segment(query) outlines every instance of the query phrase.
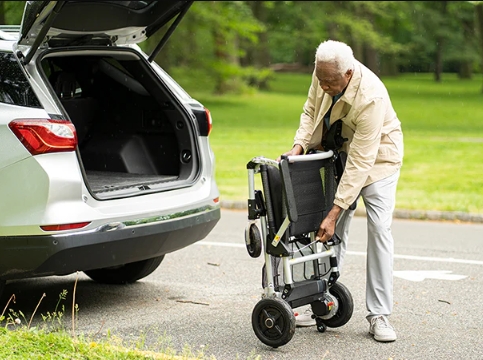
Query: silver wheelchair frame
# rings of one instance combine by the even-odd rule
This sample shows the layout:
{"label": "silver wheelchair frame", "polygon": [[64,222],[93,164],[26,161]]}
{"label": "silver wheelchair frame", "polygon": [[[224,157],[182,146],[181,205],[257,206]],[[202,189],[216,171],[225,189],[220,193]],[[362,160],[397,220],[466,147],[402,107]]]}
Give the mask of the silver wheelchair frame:
{"label": "silver wheelchair frame", "polygon": [[[321,221],[332,207],[335,190],[334,160],[338,153],[329,151],[296,156],[283,156],[280,162],[263,157],[255,157],[247,164],[248,176],[248,224],[245,230],[245,242],[250,256],[257,257],[263,252],[265,262],[262,271],[262,295],[252,314],[252,327],[258,338],[267,345],[276,347],[289,343],[295,331],[295,319],[293,308],[311,304],[318,332],[325,332],[326,328],[342,326],[351,318],[353,309],[353,301],[349,291],[337,281],[339,274],[336,255],[333,247],[341,242],[337,236],[323,244],[314,239]],[[305,274],[305,262],[313,265],[310,279],[299,281],[294,280],[294,265],[303,264]],[[255,179],[256,174],[261,174],[263,191],[256,190]],[[275,197],[273,188],[280,190]],[[303,254],[301,250],[308,250],[309,254]],[[305,204],[310,209],[301,209]],[[308,178],[308,184],[304,183],[304,178]],[[310,191],[320,191],[319,195]],[[298,250],[293,250],[296,242]],[[281,268],[282,276],[278,273]],[[319,197],[324,204],[320,204]]]}

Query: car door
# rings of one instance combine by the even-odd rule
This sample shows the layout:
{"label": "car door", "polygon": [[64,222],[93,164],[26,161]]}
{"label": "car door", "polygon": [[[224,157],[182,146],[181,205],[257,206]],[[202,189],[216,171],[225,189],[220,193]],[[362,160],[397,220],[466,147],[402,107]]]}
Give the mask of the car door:
{"label": "car door", "polygon": [[27,1],[23,14],[18,44],[23,63],[28,63],[39,46],[46,42],[51,46],[88,45],[105,45],[109,46],[139,43],[151,36],[176,17],[148,60],[152,61],[191,5],[193,1],[176,1],[172,0],[154,1]]}

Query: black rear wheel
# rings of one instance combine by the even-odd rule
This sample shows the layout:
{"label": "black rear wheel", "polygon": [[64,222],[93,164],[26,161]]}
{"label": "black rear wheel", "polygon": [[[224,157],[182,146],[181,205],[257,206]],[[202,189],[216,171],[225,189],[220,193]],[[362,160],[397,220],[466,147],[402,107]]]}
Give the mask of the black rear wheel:
{"label": "black rear wheel", "polygon": [[338,303],[338,308],[336,314],[332,317],[328,319],[321,319],[324,324],[328,327],[334,328],[343,326],[349,321],[352,316],[353,312],[354,305],[352,296],[348,289],[344,285],[339,282],[337,282],[329,289],[329,293],[337,299]]}
{"label": "black rear wheel", "polygon": [[122,265],[121,266],[84,271],[84,273],[94,281],[105,284],[124,284],[133,283],[140,279],[145,277],[152,273],[161,263],[164,258],[164,254],[163,256]]}
{"label": "black rear wheel", "polygon": [[295,317],[291,307],[284,300],[277,298],[266,298],[259,301],[252,312],[252,327],[257,337],[266,345],[276,348],[289,342],[293,337],[295,330]]}

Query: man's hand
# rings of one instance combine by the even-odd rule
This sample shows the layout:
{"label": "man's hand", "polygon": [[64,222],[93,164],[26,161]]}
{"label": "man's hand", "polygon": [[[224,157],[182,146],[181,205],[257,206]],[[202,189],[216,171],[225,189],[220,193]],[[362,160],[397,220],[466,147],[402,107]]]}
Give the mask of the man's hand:
{"label": "man's hand", "polygon": [[[283,155],[288,156],[300,155],[303,154],[304,151],[301,145],[296,144],[291,150],[283,154]],[[280,155],[277,159],[277,162],[280,162],[281,158],[281,156]]]}
{"label": "man's hand", "polygon": [[322,242],[325,242],[331,239],[335,232],[336,222],[339,215],[342,210],[342,208],[337,205],[334,205],[322,222],[316,235],[315,240]]}

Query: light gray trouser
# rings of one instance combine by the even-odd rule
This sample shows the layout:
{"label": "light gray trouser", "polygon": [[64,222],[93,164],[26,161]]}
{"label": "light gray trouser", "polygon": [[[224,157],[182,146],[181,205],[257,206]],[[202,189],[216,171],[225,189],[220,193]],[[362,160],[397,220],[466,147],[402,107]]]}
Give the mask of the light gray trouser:
{"label": "light gray trouser", "polygon": [[[400,171],[384,179],[378,181],[363,188],[360,193],[365,205],[367,216],[367,229],[368,233],[366,273],[366,306],[369,313],[367,317],[368,320],[377,315],[384,315],[388,316],[392,313],[393,305],[393,260],[394,242],[391,231],[392,217],[395,206],[396,190],[400,172]],[[343,265],[344,257],[347,247],[350,223],[356,210],[347,210],[342,212],[337,221],[336,232],[342,240],[341,244],[335,247],[340,272]]]}

